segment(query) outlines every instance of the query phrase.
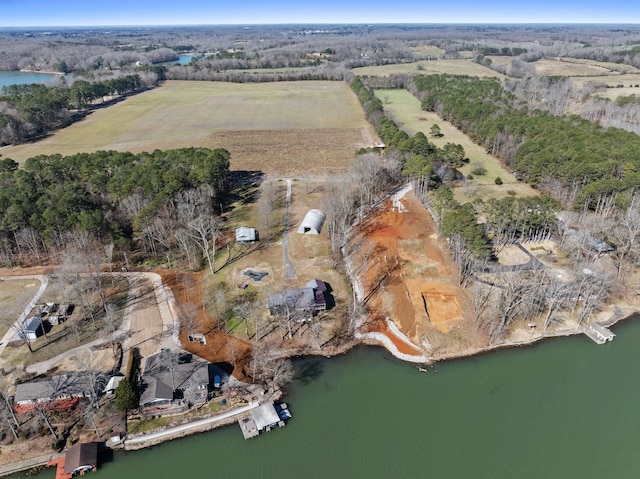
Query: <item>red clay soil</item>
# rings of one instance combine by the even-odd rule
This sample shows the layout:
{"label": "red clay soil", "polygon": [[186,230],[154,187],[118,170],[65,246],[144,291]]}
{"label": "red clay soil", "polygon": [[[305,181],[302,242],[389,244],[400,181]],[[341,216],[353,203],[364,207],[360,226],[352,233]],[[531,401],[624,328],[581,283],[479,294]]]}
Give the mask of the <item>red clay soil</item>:
{"label": "red clay soil", "polygon": [[[448,254],[443,254],[442,245],[437,238],[437,229],[431,217],[411,191],[401,201],[403,207],[401,212],[394,208],[391,199],[368,219],[356,240],[365,240],[360,250],[369,255],[366,268],[365,297],[370,296],[366,304],[370,321],[361,331],[384,333],[397,347],[400,352],[414,355],[418,353],[388,330],[385,319],[389,318],[419,348],[421,338],[429,327],[434,327],[446,334],[452,326],[463,320],[463,311],[469,311],[468,300],[454,278],[454,267]],[[362,253],[355,252],[352,256],[356,264],[356,270],[362,263]]]}
{"label": "red clay soil", "polygon": [[[173,292],[178,311],[188,309],[195,311],[198,325],[193,331],[189,331],[181,329],[179,337],[184,349],[212,363],[227,362],[234,365],[233,375],[240,380],[247,379],[244,371],[248,364],[251,356],[251,345],[216,328],[215,321],[206,312],[201,305],[203,304],[203,272],[193,273],[163,270],[165,271],[156,271],[162,278],[164,284],[170,287]],[[201,344],[195,341],[190,343],[188,336],[191,332],[205,334],[206,344]]]}

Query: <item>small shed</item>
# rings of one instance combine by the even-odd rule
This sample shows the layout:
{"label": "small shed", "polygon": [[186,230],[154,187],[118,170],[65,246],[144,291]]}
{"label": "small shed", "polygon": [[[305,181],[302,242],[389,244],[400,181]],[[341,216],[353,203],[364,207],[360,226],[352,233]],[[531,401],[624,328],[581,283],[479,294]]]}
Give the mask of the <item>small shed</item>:
{"label": "small shed", "polygon": [[65,458],[64,472],[71,475],[79,473],[82,474],[97,467],[98,457],[98,443],[94,442],[89,443],[81,443],[77,444],[67,451]]}
{"label": "small shed", "polygon": [[108,395],[112,395],[122,380],[126,379],[125,378],[124,376],[112,376],[109,380],[103,391],[104,394]]}
{"label": "small shed", "polygon": [[303,220],[300,226],[297,231],[297,233],[304,234],[319,234],[326,218],[325,213],[317,209],[313,209],[308,211]]}
{"label": "small shed", "polygon": [[31,341],[32,340],[36,340],[43,332],[43,326],[42,319],[34,316],[25,320],[22,326],[21,334],[25,340]]}
{"label": "small shed", "polygon": [[257,241],[258,240],[258,236],[255,228],[252,228],[243,226],[236,229],[235,234],[236,242],[240,244],[245,244]]}

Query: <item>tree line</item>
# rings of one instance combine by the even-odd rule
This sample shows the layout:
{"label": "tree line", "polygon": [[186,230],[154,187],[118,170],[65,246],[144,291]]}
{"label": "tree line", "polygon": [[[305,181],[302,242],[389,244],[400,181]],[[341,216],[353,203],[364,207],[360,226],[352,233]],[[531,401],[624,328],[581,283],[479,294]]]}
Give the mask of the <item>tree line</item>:
{"label": "tree line", "polygon": [[68,125],[74,119],[73,110],[83,110],[107,98],[126,95],[156,84],[159,78],[152,79],[150,83],[143,80],[138,73],[95,82],[77,80],[70,87],[60,86],[50,87],[40,84],[16,84],[3,87],[0,93],[0,146],[22,142],[40,136],[53,129]]}
{"label": "tree line", "polygon": [[214,228],[219,221],[216,211],[228,186],[229,154],[225,149],[187,148],[136,154],[125,152],[105,151],[93,153],[82,153],[64,157],[60,155],[39,156],[28,159],[22,168],[9,158],[0,160],[0,254],[4,264],[15,265],[26,256],[38,259],[65,249],[79,231],[89,233],[106,244],[112,242],[120,251],[135,248],[157,255],[171,252],[175,257],[184,258],[191,267],[199,266],[203,260],[213,269],[212,237],[218,232]]}

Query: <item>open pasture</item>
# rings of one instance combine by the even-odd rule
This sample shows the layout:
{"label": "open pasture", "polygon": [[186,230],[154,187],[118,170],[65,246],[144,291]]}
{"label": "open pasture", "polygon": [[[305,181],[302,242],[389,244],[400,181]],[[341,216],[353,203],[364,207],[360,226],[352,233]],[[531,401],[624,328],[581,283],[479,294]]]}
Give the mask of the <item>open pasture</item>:
{"label": "open pasture", "polygon": [[[474,176],[473,180],[467,181],[467,193],[471,194],[488,195],[492,197],[502,197],[507,195],[509,190],[514,191],[519,195],[532,195],[537,194],[531,187],[523,183],[519,183],[509,171],[504,168],[498,159],[488,154],[483,147],[476,144],[466,135],[450,123],[443,120],[436,114],[422,110],[418,99],[406,90],[381,89],[375,91],[376,96],[383,102],[384,109],[391,114],[394,120],[408,133],[412,135],[419,131],[423,132],[429,139],[433,143],[442,148],[446,143],[453,143],[462,145],[467,157],[470,161],[460,169],[463,174],[468,175],[471,171],[474,163],[481,162],[486,170],[486,174],[479,176]],[[443,137],[431,137],[429,133],[431,126],[436,123],[440,126]],[[499,186],[494,184],[494,179],[499,176],[503,180],[503,184]],[[468,201],[468,197],[460,196],[459,200]],[[456,192],[456,196],[463,194]]]}
{"label": "open pasture", "polygon": [[235,170],[260,170],[270,174],[287,174],[302,173],[306,176],[317,174],[324,175],[343,170],[353,158],[357,148],[374,144],[375,137],[355,96],[345,83],[320,81],[247,84],[211,82],[168,81],[162,87],[131,97],[113,106],[92,112],[88,117],[40,141],[3,149],[2,155],[20,162],[35,155],[59,153],[64,155],[101,150],[115,150],[136,152],[185,147],[225,147],[231,152],[231,168]]}
{"label": "open pasture", "polygon": [[590,64],[578,63],[560,60],[540,59],[533,63],[534,66],[538,74],[544,76],[565,76],[569,77],[578,76],[604,76],[611,75],[612,71],[607,67],[595,64]]}
{"label": "open pasture", "polygon": [[469,60],[462,59],[460,60],[444,60],[422,61],[409,63],[362,67],[353,69],[354,74],[362,76],[389,76],[397,74],[405,74],[414,73],[427,75],[440,74],[466,75],[480,77],[494,77],[502,79],[506,78],[505,76],[488,68]]}
{"label": "open pasture", "polygon": [[410,48],[415,54],[423,56],[440,57],[446,53],[445,50],[433,45],[424,44],[426,45],[421,45]]}

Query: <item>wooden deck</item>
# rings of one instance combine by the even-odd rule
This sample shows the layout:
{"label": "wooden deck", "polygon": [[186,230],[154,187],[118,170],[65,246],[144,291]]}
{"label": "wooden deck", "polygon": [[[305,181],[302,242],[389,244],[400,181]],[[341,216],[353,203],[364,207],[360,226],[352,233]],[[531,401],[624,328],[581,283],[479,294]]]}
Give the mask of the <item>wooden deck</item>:
{"label": "wooden deck", "polygon": [[64,472],[65,464],[65,456],[52,460],[47,463],[47,467],[56,466],[56,479],[71,479],[72,475]]}
{"label": "wooden deck", "polygon": [[259,430],[258,430],[251,414],[249,414],[238,421],[243,434],[245,440],[255,437],[259,435]]}

